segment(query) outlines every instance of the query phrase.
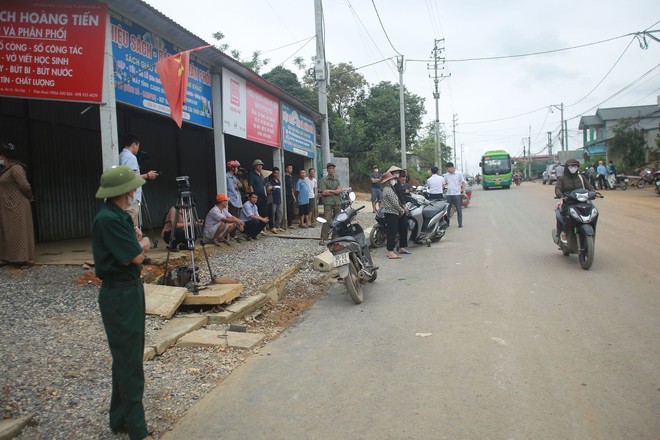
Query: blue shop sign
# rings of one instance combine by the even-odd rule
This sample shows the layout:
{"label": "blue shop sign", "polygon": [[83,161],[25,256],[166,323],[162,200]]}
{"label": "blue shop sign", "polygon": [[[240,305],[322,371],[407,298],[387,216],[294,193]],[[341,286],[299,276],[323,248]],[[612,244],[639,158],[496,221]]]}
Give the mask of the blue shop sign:
{"label": "blue shop sign", "polygon": [[305,116],[283,102],[281,108],[282,143],[284,150],[288,151],[311,158],[316,157],[316,129],[313,120]]}
{"label": "blue shop sign", "polygon": [[[116,101],[153,112],[169,115],[170,111],[166,96],[155,68],[155,62],[190,48],[179,48],[117,13],[109,10],[111,18],[111,27]],[[186,101],[183,110],[183,121],[212,128],[211,68],[191,54],[190,60]]]}

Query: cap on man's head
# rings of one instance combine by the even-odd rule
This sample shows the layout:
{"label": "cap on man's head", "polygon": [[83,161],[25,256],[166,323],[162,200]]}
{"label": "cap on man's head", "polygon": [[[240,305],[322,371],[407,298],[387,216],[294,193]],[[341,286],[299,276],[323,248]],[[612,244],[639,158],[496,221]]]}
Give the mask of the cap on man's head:
{"label": "cap on man's head", "polygon": [[327,169],[331,167],[336,168],[335,164],[330,162],[328,164],[327,162],[326,169]]}
{"label": "cap on man's head", "polygon": [[453,169],[454,165],[453,162],[447,162],[446,165],[447,168],[452,167]]}
{"label": "cap on man's head", "polygon": [[216,201],[218,202],[229,201],[229,198],[223,193],[221,193],[216,195]]}

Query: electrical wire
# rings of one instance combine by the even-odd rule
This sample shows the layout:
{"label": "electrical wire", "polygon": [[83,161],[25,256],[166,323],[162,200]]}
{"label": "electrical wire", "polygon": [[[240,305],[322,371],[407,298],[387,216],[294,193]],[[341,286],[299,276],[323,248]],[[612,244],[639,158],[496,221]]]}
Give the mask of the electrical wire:
{"label": "electrical wire", "polygon": [[394,47],[385,29],[380,16],[374,0],[371,0],[373,6],[377,16],[378,20],[385,35],[387,40],[394,51],[400,56],[402,56],[402,54],[397,51]]}
{"label": "electrical wire", "polygon": [[309,42],[307,41],[316,37],[316,35],[312,35],[312,36],[295,42],[272,49],[267,50],[260,52],[263,54],[275,51],[294,45],[304,41]]}
{"label": "electrical wire", "polygon": [[537,112],[541,110],[547,109],[547,106],[543,106],[534,110],[519,114],[507,117],[489,120],[483,121],[464,122],[461,124],[466,125],[470,125],[486,123],[495,122],[511,119],[517,118],[523,116]]}
{"label": "electrical wire", "polygon": [[280,63],[277,65],[282,66],[283,66],[285,62],[302,50],[308,44],[316,37],[314,36],[310,37],[305,43],[289,56]]}

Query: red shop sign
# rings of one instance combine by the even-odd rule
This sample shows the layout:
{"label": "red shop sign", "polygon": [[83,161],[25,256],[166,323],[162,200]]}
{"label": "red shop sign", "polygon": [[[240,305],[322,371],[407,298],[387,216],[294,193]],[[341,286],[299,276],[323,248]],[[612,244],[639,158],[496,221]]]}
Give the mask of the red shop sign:
{"label": "red shop sign", "polygon": [[247,125],[246,134],[247,139],[262,143],[271,146],[276,147],[280,147],[280,121],[279,102],[277,98],[265,92],[248,82],[247,85],[247,97],[246,101],[247,107],[246,121]]}
{"label": "red shop sign", "polygon": [[105,38],[107,15],[107,4],[94,2],[80,3],[29,1],[4,1],[0,5],[0,95],[85,102],[101,102]]}

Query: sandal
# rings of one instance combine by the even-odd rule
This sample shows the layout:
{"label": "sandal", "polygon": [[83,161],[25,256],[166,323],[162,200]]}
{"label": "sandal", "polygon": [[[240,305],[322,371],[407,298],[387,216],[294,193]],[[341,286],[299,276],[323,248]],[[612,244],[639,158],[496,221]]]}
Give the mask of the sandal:
{"label": "sandal", "polygon": [[391,255],[387,255],[387,258],[390,259],[400,259],[402,258],[401,255],[395,254]]}

